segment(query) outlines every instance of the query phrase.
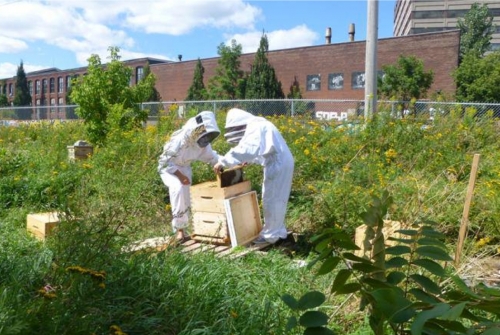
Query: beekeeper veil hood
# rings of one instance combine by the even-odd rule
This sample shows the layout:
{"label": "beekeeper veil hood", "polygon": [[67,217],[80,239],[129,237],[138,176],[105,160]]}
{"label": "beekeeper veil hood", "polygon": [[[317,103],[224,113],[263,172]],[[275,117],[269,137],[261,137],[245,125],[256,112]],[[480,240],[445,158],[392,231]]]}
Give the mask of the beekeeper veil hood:
{"label": "beekeeper veil hood", "polygon": [[203,111],[196,115],[194,119],[196,123],[196,128],[194,129],[193,136],[200,147],[205,147],[209,144],[216,138],[220,135],[220,131],[217,125],[214,113],[210,111]]}
{"label": "beekeeper veil hood", "polygon": [[226,119],[225,132],[225,137],[228,142],[233,145],[237,145],[245,133],[247,124],[256,117],[255,116],[243,110],[237,108],[229,109]]}

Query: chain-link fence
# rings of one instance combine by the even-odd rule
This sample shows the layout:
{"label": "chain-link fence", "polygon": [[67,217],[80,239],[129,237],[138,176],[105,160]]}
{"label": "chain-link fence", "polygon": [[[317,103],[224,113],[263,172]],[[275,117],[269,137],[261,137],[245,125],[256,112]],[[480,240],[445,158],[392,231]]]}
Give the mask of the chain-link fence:
{"label": "chain-link fence", "polygon": [[63,106],[47,106],[25,107],[4,107],[0,108],[0,125],[16,124],[20,122],[25,122],[45,120],[57,120],[61,121],[78,119],[76,112],[77,105],[65,105]]}
{"label": "chain-link fence", "polygon": [[[364,101],[358,100],[324,100],[286,99],[284,100],[236,100],[165,102],[159,103],[143,103],[142,108],[150,109],[150,119],[154,120],[163,113],[176,113],[181,117],[187,117],[192,116],[203,110],[210,110],[216,112],[228,110],[235,107],[243,109],[256,115],[273,116],[280,115],[293,117],[298,116],[306,116],[316,119],[343,121],[356,116],[364,116]],[[423,101],[414,102],[388,101],[378,101],[377,111],[390,111],[394,117],[404,117],[410,115],[428,116],[432,120],[437,114],[446,115],[452,111],[461,112],[471,111],[477,116],[491,113],[492,116],[500,118],[500,104],[443,102]]]}
{"label": "chain-link fence", "polygon": [[[278,100],[227,100],[205,101],[174,101],[143,103],[140,108],[149,110],[149,121],[155,122],[159,116],[175,113],[180,117],[188,117],[196,115],[199,111],[208,110],[216,112],[226,111],[235,107],[243,109],[257,115],[270,116],[305,116],[313,119],[343,121],[356,116],[364,116],[364,100],[328,100],[290,99],[280,99]],[[459,112],[471,111],[477,116],[489,114],[500,118],[500,104],[420,101],[414,103],[397,101],[378,101],[377,111],[390,111],[394,117],[404,117],[408,115],[414,115],[427,116],[431,119],[438,114],[446,115],[452,111]],[[0,108],[0,124],[8,124],[26,121],[51,120],[73,120],[78,119],[76,112],[77,105],[66,105],[64,106],[9,107]]]}

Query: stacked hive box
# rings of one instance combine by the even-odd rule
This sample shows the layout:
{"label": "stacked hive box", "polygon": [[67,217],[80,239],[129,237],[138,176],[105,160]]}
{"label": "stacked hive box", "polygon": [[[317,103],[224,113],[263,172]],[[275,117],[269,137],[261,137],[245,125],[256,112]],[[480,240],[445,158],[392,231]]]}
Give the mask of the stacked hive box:
{"label": "stacked hive box", "polygon": [[217,244],[234,246],[241,245],[248,243],[257,237],[262,227],[258,205],[256,192],[251,190],[251,186],[250,181],[241,181],[235,184],[223,187],[220,181],[207,182],[191,186],[191,206],[193,214],[193,239],[201,241],[206,241]]}

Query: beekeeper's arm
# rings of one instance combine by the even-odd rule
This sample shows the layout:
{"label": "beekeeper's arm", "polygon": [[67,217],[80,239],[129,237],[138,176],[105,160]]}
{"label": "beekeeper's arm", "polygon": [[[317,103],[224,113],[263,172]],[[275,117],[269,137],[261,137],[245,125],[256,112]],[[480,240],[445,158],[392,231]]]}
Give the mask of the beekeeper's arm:
{"label": "beekeeper's arm", "polygon": [[203,148],[199,158],[199,160],[207,163],[211,165],[211,166],[215,165],[218,161],[219,160],[219,156],[216,151],[213,150],[210,144],[207,147]]}
{"label": "beekeeper's arm", "polygon": [[214,166],[214,170],[216,173],[220,172],[223,167],[233,167],[237,165],[256,162],[258,160],[260,151],[261,143],[264,140],[261,135],[261,131],[260,127],[253,127],[249,125],[246,130],[244,135],[239,143],[236,147],[232,148],[223,156],[219,156],[218,163]]}
{"label": "beekeeper's arm", "polygon": [[179,169],[179,167],[176,162],[179,157],[184,154],[185,140],[185,133],[183,132],[173,133],[171,140],[165,144],[162,154],[159,159],[158,171],[161,173],[166,172],[175,175],[179,179],[182,184],[187,185],[190,183],[189,178],[182,173]]}

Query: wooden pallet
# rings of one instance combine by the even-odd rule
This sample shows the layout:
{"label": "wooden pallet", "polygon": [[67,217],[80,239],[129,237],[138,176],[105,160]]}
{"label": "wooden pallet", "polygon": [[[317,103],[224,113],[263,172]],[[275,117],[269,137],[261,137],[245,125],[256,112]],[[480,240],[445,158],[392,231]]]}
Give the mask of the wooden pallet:
{"label": "wooden pallet", "polygon": [[210,252],[214,253],[218,257],[228,257],[232,259],[241,257],[254,252],[260,252],[271,245],[270,243],[251,245],[242,246],[242,248],[233,248],[229,245],[220,245],[205,243],[194,240],[189,240],[181,244],[182,251],[187,253],[194,254],[201,252]]}
{"label": "wooden pallet", "polygon": [[227,245],[213,244],[195,240],[193,239],[189,239],[181,243],[175,241],[175,237],[171,237],[166,237],[150,238],[145,240],[132,243],[129,247],[123,249],[126,252],[160,252],[165,250],[168,248],[181,248],[182,253],[196,254],[202,252],[209,252],[213,253],[218,257],[228,257],[231,259],[238,258],[254,252],[261,252],[272,244],[268,243],[255,245],[249,244],[236,249],[231,247],[231,245]]}

